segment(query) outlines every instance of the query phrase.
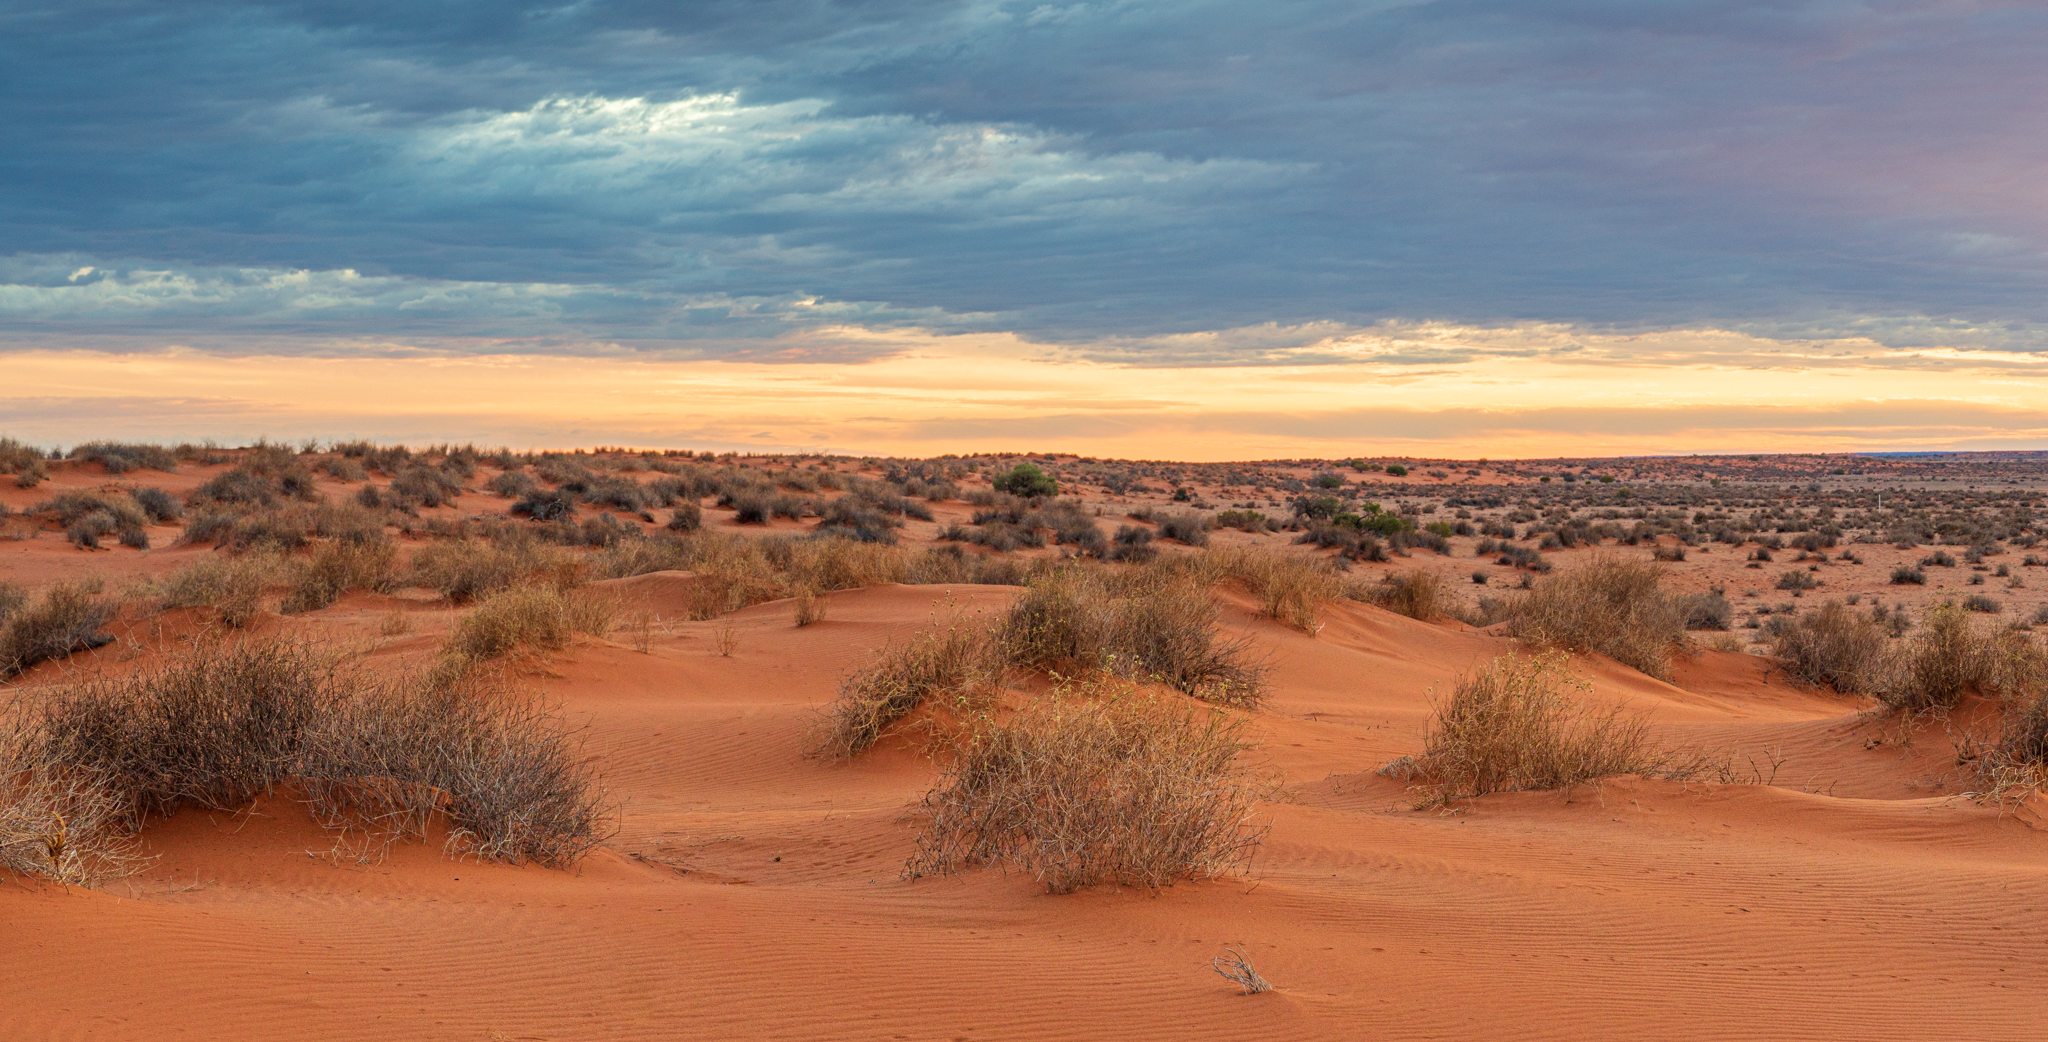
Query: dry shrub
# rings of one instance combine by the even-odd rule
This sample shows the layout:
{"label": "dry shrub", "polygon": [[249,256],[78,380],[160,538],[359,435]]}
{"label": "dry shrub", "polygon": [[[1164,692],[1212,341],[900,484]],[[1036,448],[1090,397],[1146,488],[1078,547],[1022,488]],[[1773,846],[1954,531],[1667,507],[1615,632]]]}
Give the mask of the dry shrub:
{"label": "dry shrub", "polygon": [[618,608],[615,601],[587,593],[567,592],[545,584],[504,589],[484,599],[458,623],[447,643],[447,651],[458,659],[474,662],[502,657],[518,650],[556,650],[566,646],[577,632],[601,636],[609,630]]}
{"label": "dry shrub", "polygon": [[895,546],[834,536],[809,538],[777,538],[762,541],[762,550],[772,566],[784,576],[792,589],[810,589],[822,592],[851,589],[901,582],[907,575],[904,552]]}
{"label": "dry shrub", "polygon": [[309,557],[294,568],[280,609],[287,613],[307,612],[327,607],[351,590],[387,591],[393,585],[396,547],[387,537],[363,541],[329,541],[316,546]]}
{"label": "dry shrub", "polygon": [[696,574],[687,614],[700,622],[751,605],[787,596],[774,563],[754,540],[716,532],[691,532],[623,542],[596,553],[592,563],[594,575],[617,578],[657,571],[686,570]]}
{"label": "dry shrub", "polygon": [[435,590],[456,603],[464,603],[513,586],[546,577],[568,586],[573,580],[574,565],[559,548],[528,538],[508,538],[490,541],[464,538],[427,544],[414,555],[412,562],[413,580],[420,585]]}
{"label": "dry shrub", "polygon": [[451,686],[405,682],[358,685],[343,695],[309,736],[298,760],[298,774],[318,816],[331,827],[360,828],[396,837],[423,837],[438,814],[449,823],[448,851],[487,859],[562,867],[573,864],[607,837],[611,816],[590,762],[552,707],[534,697],[488,680]]}
{"label": "dry shrub", "polygon": [[826,600],[823,595],[806,586],[798,589],[792,599],[793,620],[796,627],[805,627],[824,619],[827,612]]}
{"label": "dry shrub", "polygon": [[1249,659],[1249,640],[1219,638],[1215,625],[1218,613],[1204,576],[1161,567],[1126,571],[1066,568],[1033,576],[1005,619],[1000,639],[1011,663],[1033,669],[1097,671],[1128,679],[1161,683],[1208,702],[1249,708],[1264,697],[1264,669]]}
{"label": "dry shrub", "polygon": [[1986,786],[1983,796],[2004,799],[2048,788],[2048,650],[2021,633],[2009,631],[2001,635],[1996,651],[2003,708],[2002,728],[1997,740],[1978,756],[1977,769]]}
{"label": "dry shrub", "polygon": [[1883,625],[1840,602],[1827,602],[1815,610],[1795,616],[1778,629],[1772,639],[1773,653],[1783,660],[1786,671],[1799,680],[1851,694],[1872,694],[1885,689],[1889,675],[1890,655],[1889,639]]}
{"label": "dry shrub", "polygon": [[1389,611],[1425,622],[1433,621],[1456,614],[1456,601],[1443,578],[1435,573],[1416,569],[1397,574],[1389,573],[1378,582],[1356,588],[1351,592],[1354,597]]}
{"label": "dry shrub", "polygon": [[1650,750],[1646,722],[1615,707],[1600,709],[1580,704],[1564,691],[1569,681],[1562,658],[1553,654],[1534,657],[1501,656],[1458,682],[1450,699],[1437,705],[1425,739],[1424,752],[1414,763],[1414,773],[1434,783],[1433,801],[1477,797],[1491,792],[1556,789],[1612,775],[1642,773],[1664,767],[1664,759]]}
{"label": "dry shrub", "polygon": [[185,804],[233,810],[288,778],[307,726],[330,710],[338,694],[334,663],[302,645],[274,642],[201,644],[180,660],[125,677],[94,680],[63,691],[37,708],[33,729],[46,761],[103,783],[122,798],[122,820],[131,829]]}
{"label": "dry shrub", "polygon": [[49,879],[65,885],[86,885],[131,873],[140,861],[122,826],[122,803],[115,791],[95,779],[48,763],[17,734],[0,739],[0,871]]}
{"label": "dry shrub", "polygon": [[489,686],[375,680],[297,643],[266,641],[202,644],[177,661],[119,679],[104,679],[45,693],[20,715],[25,722],[10,744],[14,760],[33,769],[12,773],[0,820],[26,822],[16,830],[48,836],[48,816],[67,805],[82,813],[60,825],[80,853],[72,863],[48,856],[27,869],[58,878],[89,879],[122,850],[119,840],[152,819],[188,805],[232,811],[288,782],[302,787],[327,824],[381,829],[393,835],[418,835],[437,812],[451,824],[450,848],[498,859],[562,865],[587,850],[604,835],[602,795],[557,717],[538,702]]}
{"label": "dry shrub", "polygon": [[233,557],[215,557],[189,564],[152,584],[151,593],[164,608],[210,608],[221,625],[240,629],[253,621],[261,611],[263,592],[283,567],[273,554],[253,553]]}
{"label": "dry shrub", "polygon": [[1667,680],[1671,655],[1684,644],[1686,608],[1682,601],[1661,589],[1661,572],[1650,562],[1599,555],[1575,569],[1537,584],[1510,612],[1510,628],[1517,637],[1543,645],[1601,653],[1653,677]]}
{"label": "dry shrub", "polygon": [[1004,667],[1001,647],[992,637],[986,626],[957,617],[919,632],[907,642],[887,648],[870,663],[843,679],[836,699],[830,708],[819,751],[826,756],[851,757],[871,747],[887,729],[936,696],[951,694],[975,703],[1001,683]]}
{"label": "dry shrub", "polygon": [[595,552],[589,560],[591,575],[601,579],[625,578],[660,571],[683,570],[689,568],[692,560],[691,543],[673,537],[622,540]]}
{"label": "dry shrub", "polygon": [[1947,601],[1931,609],[1899,655],[1888,686],[1878,696],[1890,708],[1911,712],[1944,709],[1955,706],[1966,694],[2001,695],[2020,690],[2039,655],[2026,634],[2010,631],[1999,632],[1992,623],[1980,625],[1964,607]]}
{"label": "dry shrub", "polygon": [[1211,964],[1213,971],[1240,988],[1242,994],[1250,995],[1266,993],[1272,990],[1272,986],[1255,967],[1248,955],[1239,948],[1233,946],[1225,948],[1223,953],[1213,958]]}
{"label": "dry shrub", "polygon": [[44,661],[65,657],[77,651],[98,648],[113,640],[102,629],[115,615],[116,605],[100,596],[100,586],[94,581],[53,585],[37,600],[24,602],[0,618],[0,680],[26,670]]}
{"label": "dry shrub", "polygon": [[1342,591],[1337,577],[1323,560],[1297,555],[1247,549],[1213,550],[1206,556],[1212,560],[1222,576],[1242,582],[1259,601],[1266,616],[1313,635],[1321,628],[1319,612],[1321,604],[1338,596]]}
{"label": "dry shrub", "polygon": [[1210,878],[1246,868],[1263,835],[1250,821],[1258,794],[1237,763],[1246,746],[1242,719],[1123,686],[1082,696],[1066,693],[1033,702],[1006,721],[987,720],[973,733],[923,803],[928,817],[905,871],[908,877],[953,873],[977,865],[997,865],[1027,872],[1055,894],[1103,884],[1157,888],[1185,879]]}

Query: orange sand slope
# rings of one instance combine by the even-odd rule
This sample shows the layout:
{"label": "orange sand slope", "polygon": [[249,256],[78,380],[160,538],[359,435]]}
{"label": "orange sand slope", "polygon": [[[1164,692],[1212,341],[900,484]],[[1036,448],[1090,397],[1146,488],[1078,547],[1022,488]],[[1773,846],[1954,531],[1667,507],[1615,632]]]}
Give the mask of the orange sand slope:
{"label": "orange sand slope", "polygon": [[[1264,768],[1280,782],[1252,879],[1059,897],[997,871],[907,884],[897,876],[915,828],[907,813],[936,773],[913,741],[898,737],[850,765],[806,759],[806,736],[845,670],[941,613],[999,611],[1013,589],[889,587],[833,595],[827,620],[798,630],[785,602],[738,613],[731,658],[716,653],[718,621],[656,627],[643,654],[631,638],[582,645],[551,661],[535,680],[582,722],[623,809],[620,834],[574,873],[458,862],[419,844],[362,865],[281,796],[242,816],[185,814],[144,833],[156,861],[145,873],[95,892],[0,882],[0,1039],[21,1040],[1116,1039],[1749,1039],[2033,1037],[2048,1007],[2048,839],[2020,815],[1926,794],[1953,761],[1938,729],[1910,743],[1859,717],[1859,704],[1784,687],[1753,657],[1711,653],[1683,665],[1675,688],[1604,661],[1579,660],[1598,698],[1625,700],[1653,717],[1666,744],[1731,755],[1774,785],[1616,781],[1575,792],[1486,797],[1454,813],[1418,810],[1376,767],[1418,747],[1432,692],[1509,641],[1343,603],[1315,639],[1230,608],[1226,622],[1268,648],[1276,692],[1255,723]],[[1207,965],[1225,943],[1243,946],[1279,991],[1242,997]],[[357,597],[292,625],[356,634],[391,608]],[[631,604],[659,612],[684,578],[658,574],[612,584]],[[448,619],[422,610],[415,632],[377,655],[430,644]]]}

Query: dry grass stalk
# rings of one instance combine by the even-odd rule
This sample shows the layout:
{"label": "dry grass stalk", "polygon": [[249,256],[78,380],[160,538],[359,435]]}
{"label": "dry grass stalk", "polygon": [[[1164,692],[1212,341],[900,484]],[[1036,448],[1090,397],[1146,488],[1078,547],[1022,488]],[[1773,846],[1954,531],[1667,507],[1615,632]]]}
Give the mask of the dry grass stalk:
{"label": "dry grass stalk", "polygon": [[1256,969],[1246,954],[1236,946],[1230,946],[1212,960],[1212,968],[1218,975],[1239,986],[1242,993],[1248,995],[1265,993],[1272,990],[1272,986]]}

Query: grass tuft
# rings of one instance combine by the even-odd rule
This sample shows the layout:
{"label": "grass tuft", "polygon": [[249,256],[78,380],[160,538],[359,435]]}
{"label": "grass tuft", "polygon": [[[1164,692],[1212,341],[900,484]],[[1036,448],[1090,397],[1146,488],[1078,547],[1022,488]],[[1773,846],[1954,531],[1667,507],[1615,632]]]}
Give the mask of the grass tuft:
{"label": "grass tuft", "polygon": [[1024,870],[1054,894],[1099,885],[1160,888],[1182,880],[1211,878],[1246,868],[1263,835],[1250,821],[1257,794],[1238,764],[1244,750],[1243,719],[1121,685],[1035,700],[1006,721],[983,720],[924,801],[926,820],[905,873],[909,878],[946,874],[985,864]]}
{"label": "grass tuft", "polygon": [[1538,644],[1576,651],[1601,653],[1653,677],[1668,679],[1671,655],[1684,645],[1687,606],[1661,588],[1661,571],[1651,562],[1598,555],[1575,569],[1539,583],[1510,610],[1510,630],[1518,637]]}
{"label": "grass tuft", "polygon": [[1615,708],[1599,709],[1582,704],[1565,692],[1572,685],[1559,655],[1499,657],[1458,682],[1450,699],[1437,705],[1427,732],[1422,755],[1413,761],[1413,774],[1432,782],[1431,803],[1473,797],[1495,792],[1562,788],[1608,776],[1649,772],[1665,766],[1665,760],[1650,749],[1646,723]]}

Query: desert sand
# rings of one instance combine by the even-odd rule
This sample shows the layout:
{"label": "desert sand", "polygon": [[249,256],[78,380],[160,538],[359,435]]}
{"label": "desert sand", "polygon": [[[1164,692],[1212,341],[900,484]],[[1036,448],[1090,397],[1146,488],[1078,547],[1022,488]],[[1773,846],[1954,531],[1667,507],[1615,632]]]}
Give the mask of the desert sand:
{"label": "desert sand", "polygon": [[[824,620],[799,628],[781,599],[701,622],[687,619],[688,574],[658,572],[597,584],[653,626],[580,641],[521,669],[580,728],[618,807],[617,834],[571,871],[451,859],[432,841],[365,853],[341,846],[286,792],[237,813],[186,810],[142,830],[143,871],[93,889],[0,879],[0,1036],[10,1040],[1155,1039],[1826,1039],[2023,1038],[2037,1033],[2048,985],[2048,815],[2035,804],[1973,802],[1948,737],[1976,708],[1939,722],[1878,717],[1871,702],[1793,683],[1760,655],[1696,647],[1665,683],[1593,654],[1572,658],[1593,699],[1646,713],[1661,744],[1722,756],[1736,773],[1681,781],[1613,778],[1563,791],[1498,794],[1427,809],[1378,767],[1418,751],[1433,702],[1474,665],[1519,646],[1496,627],[1417,621],[1359,602],[1330,603],[1314,636],[1262,617],[1244,593],[1220,587],[1225,632],[1248,636],[1271,668],[1272,697],[1250,717],[1266,835],[1247,874],[1150,890],[1099,888],[1060,897],[1000,869],[906,882],[901,873],[937,753],[910,728],[848,763],[806,755],[822,711],[847,672],[942,614],[1000,613],[1018,590],[994,585],[891,585],[830,593]],[[461,613],[423,591],[353,592],[332,606],[255,626],[354,649],[380,667],[428,658]],[[173,545],[174,527],[150,550],[85,553],[50,535],[0,544],[0,578],[34,587],[89,570],[113,580],[163,571],[210,548]],[[192,612],[123,612],[113,646],[33,668],[15,683],[19,691],[147,664],[205,625]],[[1226,944],[1245,950],[1276,990],[1246,997],[1209,970]],[[42,489],[0,492],[17,511],[65,486],[100,487],[109,477],[65,464]],[[1728,582],[1705,570],[1729,551],[1672,565],[1682,583]],[[187,491],[218,470],[192,466],[149,482]],[[1472,568],[1422,552],[1398,567]],[[503,500],[477,494],[449,510],[503,510]]]}

